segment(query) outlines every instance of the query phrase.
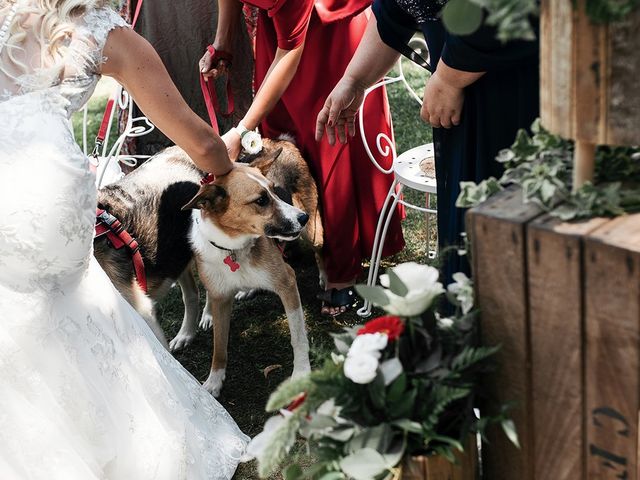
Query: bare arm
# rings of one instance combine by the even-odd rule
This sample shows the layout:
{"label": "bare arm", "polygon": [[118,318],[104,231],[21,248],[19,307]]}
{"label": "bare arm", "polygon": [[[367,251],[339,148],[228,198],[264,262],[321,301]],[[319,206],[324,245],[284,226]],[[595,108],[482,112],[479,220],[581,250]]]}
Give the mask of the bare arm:
{"label": "bare arm", "polygon": [[[243,3],[239,0],[218,0],[218,19],[215,38],[213,45],[216,51],[220,50],[228,52],[233,51],[232,46],[236,40],[236,29],[241,17]],[[221,60],[215,65],[212,64],[212,57],[206,50],[199,62],[200,72],[204,75],[205,80],[211,77],[216,78],[221,75],[228,72],[229,66],[225,60]]]}
{"label": "bare arm", "polygon": [[378,32],[376,16],[371,15],[364,35],[357,49],[344,74],[345,78],[365,89],[372,85],[388,73],[401,54],[383,42]]}
{"label": "bare arm", "polygon": [[299,65],[304,47],[304,42],[300,46],[292,50],[285,50],[278,48],[274,59],[251,105],[242,122],[245,127],[251,130],[256,128],[260,123],[274,107],[288,87],[294,76]]}
{"label": "bare arm", "polygon": [[[249,130],[255,129],[274,107],[288,87],[296,72],[299,65],[304,46],[304,43],[292,50],[285,50],[278,48],[274,59],[247,113],[240,123]],[[231,129],[222,136],[227,146],[231,158],[236,159],[241,149],[241,138],[239,132],[235,129]]]}
{"label": "bare arm", "polygon": [[319,142],[326,131],[329,144],[334,145],[337,136],[341,143],[345,143],[347,139],[347,132],[352,138],[355,134],[355,116],[362,103],[365,90],[383,77],[392,67],[399,57],[399,53],[384,43],[378,33],[376,17],[372,15],[369,21],[364,35],[343,76],[329,95],[317,117],[315,138]]}
{"label": "bare arm", "polygon": [[192,111],[177,90],[157,53],[147,41],[129,28],[117,28],[109,34],[103,53],[107,59],[102,66],[102,74],[112,77],[124,86],[148,118],[175,143],[184,149],[198,167],[204,171],[220,175],[227,173],[233,166],[229,158],[225,144],[212,128]]}

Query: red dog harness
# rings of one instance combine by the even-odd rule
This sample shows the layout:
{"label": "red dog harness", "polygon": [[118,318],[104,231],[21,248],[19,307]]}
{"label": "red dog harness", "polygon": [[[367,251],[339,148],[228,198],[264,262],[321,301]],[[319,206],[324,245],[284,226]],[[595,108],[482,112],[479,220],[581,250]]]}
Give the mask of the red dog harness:
{"label": "red dog harness", "polygon": [[139,250],[139,245],[137,241],[133,236],[129,234],[118,219],[103,209],[97,208],[96,213],[95,238],[98,238],[106,234],[108,240],[113,248],[118,250],[126,246],[132,257],[136,278],[139,285],[143,292],[147,294],[147,284],[145,270],[143,260]]}

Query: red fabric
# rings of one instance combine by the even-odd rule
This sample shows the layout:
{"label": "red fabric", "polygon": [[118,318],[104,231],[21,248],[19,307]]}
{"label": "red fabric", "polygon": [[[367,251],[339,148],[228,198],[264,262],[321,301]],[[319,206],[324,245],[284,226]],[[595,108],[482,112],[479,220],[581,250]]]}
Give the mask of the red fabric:
{"label": "red fabric", "polygon": [[304,42],[314,4],[314,0],[286,0],[279,8],[273,17],[269,11],[276,35],[278,47],[284,50],[292,50],[298,47]]}
{"label": "red fabric", "polygon": [[[368,12],[327,24],[323,23],[314,9],[311,15],[305,47],[298,70],[287,90],[272,112],[261,125],[262,134],[273,139],[284,132],[295,135],[297,144],[308,161],[318,184],[323,209],[325,266],[330,282],[348,282],[360,273],[362,259],[370,257],[379,212],[393,180],[392,175],[385,175],[378,171],[367,156],[359,133],[345,145],[330,146],[326,140],[317,143],[314,138],[315,120],[327,97],[347,67],[366,28]],[[277,41],[275,20],[262,11],[258,23],[256,42],[256,89],[260,86],[275,56]],[[384,132],[392,138],[388,105],[384,89],[379,89],[367,97],[364,122],[369,144],[374,151],[377,133]],[[390,224],[383,255],[392,255],[404,247],[399,215],[395,215]],[[378,158],[379,164],[390,167],[391,158]]]}
{"label": "red fabric", "polygon": [[363,11],[371,5],[372,1],[370,0],[316,0],[315,5],[316,11],[320,19],[324,23],[329,23],[353,16]]}

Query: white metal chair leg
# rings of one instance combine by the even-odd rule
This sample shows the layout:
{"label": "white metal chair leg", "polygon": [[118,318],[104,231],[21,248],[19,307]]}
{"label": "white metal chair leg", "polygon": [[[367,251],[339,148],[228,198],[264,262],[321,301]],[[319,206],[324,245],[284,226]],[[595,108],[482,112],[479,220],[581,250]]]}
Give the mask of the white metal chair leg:
{"label": "white metal chair leg", "polygon": [[[401,183],[396,191],[396,183],[395,179],[390,190],[379,218],[378,225],[374,242],[367,285],[372,286],[376,284],[381,258],[386,237],[391,220],[395,212],[398,203],[400,200],[403,186]],[[371,303],[366,299],[363,306],[356,313],[361,317],[368,317],[371,313]],[[386,208],[391,197],[395,198],[390,207]],[[380,225],[383,224],[381,235],[380,234]]]}

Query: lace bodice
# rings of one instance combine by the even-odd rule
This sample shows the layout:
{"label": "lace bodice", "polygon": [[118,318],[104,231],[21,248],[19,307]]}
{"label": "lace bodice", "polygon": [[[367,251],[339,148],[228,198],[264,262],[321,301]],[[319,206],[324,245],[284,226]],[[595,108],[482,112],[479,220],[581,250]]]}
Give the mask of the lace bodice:
{"label": "lace bodice", "polygon": [[[65,43],[64,54],[56,59],[46,58],[34,34],[42,20],[37,12],[23,13],[21,21],[26,35],[19,48],[11,50],[0,43],[0,102],[21,95],[38,91],[49,90],[51,94],[59,95],[68,101],[66,108],[68,116],[82,107],[90,97],[100,77],[100,69],[104,59],[103,50],[109,33],[113,28],[126,26],[124,20],[110,8],[100,8],[91,10],[73,20],[75,27],[71,36]],[[18,0],[27,3],[32,0]],[[0,17],[0,22],[4,22],[5,18]]]}

